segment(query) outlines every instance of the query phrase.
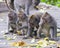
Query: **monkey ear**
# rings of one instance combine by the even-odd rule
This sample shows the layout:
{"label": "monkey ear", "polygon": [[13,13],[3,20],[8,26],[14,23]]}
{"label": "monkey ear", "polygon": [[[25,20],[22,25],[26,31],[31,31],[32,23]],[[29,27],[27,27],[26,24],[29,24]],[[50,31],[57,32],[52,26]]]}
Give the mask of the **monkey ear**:
{"label": "monkey ear", "polygon": [[45,12],[46,15],[50,15],[49,12]]}
{"label": "monkey ear", "polygon": [[47,12],[45,12],[42,16],[43,17],[45,17],[50,14]]}
{"label": "monkey ear", "polygon": [[46,12],[45,11],[45,15],[48,15],[50,13]]}
{"label": "monkey ear", "polygon": [[34,18],[34,15],[31,15],[30,18]]}
{"label": "monkey ear", "polygon": [[45,14],[48,14],[48,12],[45,12]]}
{"label": "monkey ear", "polygon": [[34,16],[33,14],[32,17]]}

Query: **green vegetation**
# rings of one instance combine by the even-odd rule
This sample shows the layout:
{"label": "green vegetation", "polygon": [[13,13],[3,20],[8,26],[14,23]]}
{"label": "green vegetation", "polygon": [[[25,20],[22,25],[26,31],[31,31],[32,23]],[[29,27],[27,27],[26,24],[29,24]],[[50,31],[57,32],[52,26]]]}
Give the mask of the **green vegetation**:
{"label": "green vegetation", "polygon": [[49,4],[60,7],[60,0],[41,0],[41,2],[45,2],[45,3]]}

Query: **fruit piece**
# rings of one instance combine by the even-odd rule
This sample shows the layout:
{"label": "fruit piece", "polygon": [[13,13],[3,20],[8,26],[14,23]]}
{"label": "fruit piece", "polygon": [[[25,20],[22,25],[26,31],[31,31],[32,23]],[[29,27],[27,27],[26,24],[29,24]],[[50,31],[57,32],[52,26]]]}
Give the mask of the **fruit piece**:
{"label": "fruit piece", "polygon": [[8,37],[7,40],[11,40],[13,39]]}
{"label": "fruit piece", "polygon": [[46,47],[48,43],[47,41],[43,41],[45,42],[40,46],[45,47]]}
{"label": "fruit piece", "polygon": [[31,41],[31,43],[34,43],[35,41],[34,37]]}
{"label": "fruit piece", "polygon": [[13,39],[16,39],[16,36],[14,36]]}
{"label": "fruit piece", "polygon": [[15,42],[10,45],[14,46],[19,46],[19,43],[17,42]]}
{"label": "fruit piece", "polygon": [[23,46],[27,44],[26,43],[22,41],[17,43],[19,43],[19,46]]}
{"label": "fruit piece", "polygon": [[27,46],[31,46],[34,47],[38,45],[39,44],[30,44]]}
{"label": "fruit piece", "polygon": [[41,40],[36,43],[41,46],[42,46],[44,42],[44,40]]}
{"label": "fruit piece", "polygon": [[52,44],[56,44],[56,42],[55,41],[51,41],[50,39],[49,43]]}
{"label": "fruit piece", "polygon": [[43,39],[46,41],[49,41],[49,38],[47,37]]}
{"label": "fruit piece", "polygon": [[16,34],[12,34],[15,36],[16,36]]}
{"label": "fruit piece", "polygon": [[45,46],[49,45],[49,42],[45,40],[41,40],[37,42],[39,46],[43,47],[47,47]]}
{"label": "fruit piece", "polygon": [[17,34],[20,35],[22,33],[19,31],[17,31]]}
{"label": "fruit piece", "polygon": [[7,38],[7,35],[4,35],[5,38]]}
{"label": "fruit piece", "polygon": [[25,42],[21,41],[19,42],[15,42],[10,45],[14,46],[25,46],[27,44]]}
{"label": "fruit piece", "polygon": [[36,48],[40,48],[41,47],[37,45]]}
{"label": "fruit piece", "polygon": [[16,46],[17,42],[13,42],[15,43],[11,43],[12,46]]}
{"label": "fruit piece", "polygon": [[38,44],[42,45],[44,43],[41,41],[40,40]]}
{"label": "fruit piece", "polygon": [[26,48],[31,48],[31,46],[29,46]]}
{"label": "fruit piece", "polygon": [[17,42],[15,46],[20,46],[18,42]]}

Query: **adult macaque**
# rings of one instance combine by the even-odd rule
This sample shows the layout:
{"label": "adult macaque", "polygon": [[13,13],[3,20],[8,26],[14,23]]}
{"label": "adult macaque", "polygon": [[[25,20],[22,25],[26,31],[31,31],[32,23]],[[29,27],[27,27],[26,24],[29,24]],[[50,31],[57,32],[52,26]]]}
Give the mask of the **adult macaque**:
{"label": "adult macaque", "polygon": [[49,27],[48,34],[48,35],[50,38],[51,39],[55,39],[57,36],[57,24],[53,17],[47,12],[41,17],[41,19],[39,24],[39,28],[37,32],[38,34],[37,36],[40,37],[39,34],[41,32],[41,30],[43,27],[46,22]]}
{"label": "adult macaque", "polygon": [[20,10],[22,10],[26,13],[25,14],[29,15],[30,6],[33,4],[34,4],[34,8],[38,9],[36,7],[40,2],[40,0],[5,0],[5,1],[8,6],[8,8],[15,9],[16,13],[19,13]]}
{"label": "adult macaque", "polygon": [[29,10],[32,3],[32,0],[14,0],[14,6],[17,13],[23,9],[26,15],[29,15]]}

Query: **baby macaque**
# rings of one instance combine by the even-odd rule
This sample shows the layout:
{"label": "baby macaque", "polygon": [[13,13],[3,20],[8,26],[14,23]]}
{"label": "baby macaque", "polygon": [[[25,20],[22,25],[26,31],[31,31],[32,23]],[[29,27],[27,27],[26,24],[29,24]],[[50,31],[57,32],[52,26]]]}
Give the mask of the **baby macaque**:
{"label": "baby macaque", "polygon": [[[15,12],[11,11],[10,11],[8,15],[9,19],[8,28],[9,32],[12,31],[12,32],[16,33],[17,29],[17,14]],[[11,27],[11,30],[10,29]]]}
{"label": "baby macaque", "polygon": [[22,34],[26,34],[27,32],[28,26],[27,25],[28,21],[28,17],[26,15],[23,11],[20,11],[19,15],[18,13],[18,24],[17,22],[18,27],[17,27],[19,32],[20,31],[22,30]]}
{"label": "baby macaque", "polygon": [[40,17],[41,17],[43,13],[37,12],[38,13],[34,13],[34,14],[30,16],[29,21],[29,25],[27,35],[25,38],[33,37],[37,38],[37,30],[39,27]]}
{"label": "baby macaque", "polygon": [[39,26],[40,18],[39,16],[32,15],[30,18],[29,22],[30,26],[30,36],[32,36],[34,31],[35,31],[35,36],[37,36],[37,33],[36,32]]}

